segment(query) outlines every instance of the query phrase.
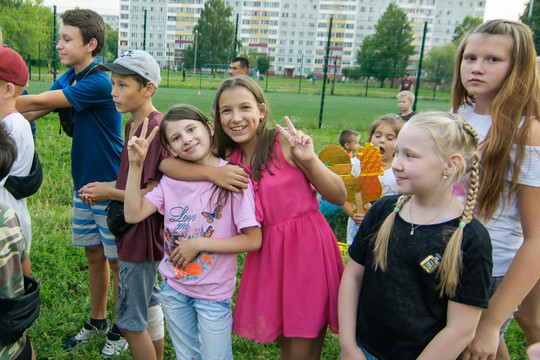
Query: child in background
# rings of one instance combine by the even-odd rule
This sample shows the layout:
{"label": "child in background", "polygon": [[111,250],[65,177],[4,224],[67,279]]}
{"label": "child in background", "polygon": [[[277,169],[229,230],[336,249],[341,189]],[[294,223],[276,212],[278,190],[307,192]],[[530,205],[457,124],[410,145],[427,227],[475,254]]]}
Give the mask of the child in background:
{"label": "child in background", "polygon": [[344,130],[340,132],[340,133],[338,138],[339,142],[342,147],[348,154],[351,159],[353,157],[353,153],[358,151],[360,138],[360,134],[354,131],[350,130]]}
{"label": "child in background", "polygon": [[[257,217],[261,222],[263,237],[261,250],[247,254],[235,308],[233,329],[238,335],[262,342],[276,341],[280,348],[280,359],[320,359],[327,326],[337,334],[337,294],[343,266],[341,255],[334,234],[319,211],[316,192],[335,204],[342,205],[346,199],[346,190],[340,177],[329,170],[319,159],[314,151],[311,138],[295,128],[286,116],[287,130],[278,126],[279,132],[267,128],[269,108],[262,90],[254,80],[246,76],[238,76],[226,80],[218,90],[216,108],[216,150],[218,155],[227,158],[246,169],[254,182]],[[193,171],[179,162],[170,162],[161,168],[165,174],[170,173],[179,178]]]}
{"label": "child in background", "polygon": [[[114,323],[119,327],[129,346],[133,359],[163,359],[164,334],[163,315],[159,301],[159,288],[157,280],[157,270],[163,255],[163,217],[156,213],[129,228],[122,236],[115,237],[120,264],[118,298]],[[112,63],[100,65],[103,69],[112,71],[111,78],[113,86],[111,93],[117,109],[121,113],[131,113],[132,116],[125,126],[125,143],[122,150],[120,167],[117,180],[109,183],[95,182],[86,185],[79,190],[79,196],[83,202],[91,205],[107,200],[115,200],[123,202],[126,183],[129,167],[127,141],[134,136],[140,137],[144,120],[148,118],[148,125],[152,128],[160,126],[163,115],[152,105],[152,99],[161,80],[159,64],[148,52],[140,50],[128,50]],[[155,187],[162,175],[157,166],[168,155],[157,139],[150,144],[143,168],[143,177],[140,185],[143,195]],[[114,329],[108,336],[110,342],[124,341],[108,351],[108,353],[116,353],[128,347],[124,339],[116,335]]]}
{"label": "child in background", "polygon": [[[16,102],[23,91],[28,79],[28,69],[24,61],[18,53],[6,46],[0,46],[0,84],[1,88],[0,107],[0,118],[5,130],[15,143],[17,151],[17,155],[15,161],[6,175],[0,179],[0,202],[13,210],[17,215],[24,237],[27,242],[26,250],[29,255],[31,244],[31,219],[28,211],[26,198],[16,199],[7,189],[4,185],[7,179],[7,175],[18,176],[27,176],[30,172],[34,156],[34,143],[29,122],[16,110]],[[23,264],[24,274],[30,276],[31,271],[30,260],[27,256]]]}
{"label": "child in background", "polygon": [[[350,161],[354,163],[353,153],[358,151],[360,138],[360,134],[352,130],[344,130],[339,133],[338,140],[343,149],[344,149],[352,160]],[[348,205],[353,206],[347,201],[342,207],[332,204],[326,200],[319,194],[317,194],[317,198],[319,202],[319,209],[325,217],[330,217],[338,215],[343,213],[346,206]],[[360,165],[358,160],[358,169]]]}
{"label": "child in background", "polygon": [[[397,195],[397,186],[394,174],[392,168],[392,163],[394,155],[394,145],[398,135],[403,125],[403,123],[399,117],[394,114],[387,114],[375,120],[370,127],[370,134],[368,140],[374,146],[379,147],[383,162],[385,163],[384,168],[384,174],[379,176],[382,187],[382,195]],[[347,244],[352,244],[359,227],[365,215],[364,213],[356,212],[353,204],[346,202],[343,208],[344,212],[349,216],[347,230]]]}
{"label": "child in background", "polygon": [[[479,221],[473,218],[478,176],[478,138],[472,127],[461,118],[446,112],[419,113],[402,128],[395,145],[396,153],[392,166],[397,180],[397,189],[401,196],[386,196],[375,202],[368,212],[349,251],[350,256],[340,285],[339,301],[340,341],[343,359],[456,359],[473,337],[483,308],[487,307],[489,299],[488,289],[492,266],[489,234]],[[452,186],[470,171],[471,186],[464,206],[452,193]]]}
{"label": "child in background", "polygon": [[397,95],[398,101],[398,107],[401,112],[399,115],[403,122],[407,122],[415,113],[412,110],[413,105],[415,100],[414,94],[410,91],[402,91]]}
{"label": "child in background", "polygon": [[[145,120],[140,138],[135,136],[128,142],[128,149],[130,166],[126,186],[124,203],[126,221],[133,223],[139,222],[157,211],[165,216],[165,256],[159,267],[163,280],[161,299],[169,331],[178,359],[232,359],[232,347],[231,332],[232,320],[231,299],[235,289],[237,268],[236,253],[259,250],[261,243],[261,232],[255,216],[255,203],[251,186],[239,194],[222,189],[207,181],[197,181],[191,182],[176,180],[163,176],[158,185],[143,197],[140,188],[142,166],[149,145],[157,132],[155,127],[147,139],[147,120]],[[212,155],[213,141],[213,127],[204,114],[191,105],[175,105],[165,115],[159,128],[162,145],[173,155],[188,161],[214,167],[225,166],[227,162]]]}
{"label": "child in background", "polygon": [[536,53],[531,30],[523,23],[505,20],[491,20],[469,31],[463,38],[457,49],[452,98],[453,110],[465,118],[477,131],[481,140],[481,166],[482,170],[478,199],[478,216],[488,230],[492,239],[494,266],[492,284],[492,296],[487,310],[483,312],[474,340],[463,354],[463,359],[492,358],[497,354],[497,359],[510,359],[503,336],[514,310],[520,305],[519,311],[514,316],[523,330],[529,346],[540,341],[540,261],[540,210],[538,206],[540,198],[540,82],[536,65]]}

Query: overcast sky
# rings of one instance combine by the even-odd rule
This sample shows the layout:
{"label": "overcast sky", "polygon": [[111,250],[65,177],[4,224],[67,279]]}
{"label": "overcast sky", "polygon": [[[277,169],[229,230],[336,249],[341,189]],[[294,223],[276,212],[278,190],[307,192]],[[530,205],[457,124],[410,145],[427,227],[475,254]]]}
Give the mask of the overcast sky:
{"label": "overcast sky", "polygon": [[[102,14],[118,14],[119,8],[119,0],[44,0],[44,6],[50,6],[57,5],[59,13],[68,8],[72,8],[77,6],[80,8],[89,8],[97,11]],[[519,16],[524,10],[524,6],[529,0],[487,0],[485,15],[485,20],[491,19],[502,18],[513,20],[517,20]]]}

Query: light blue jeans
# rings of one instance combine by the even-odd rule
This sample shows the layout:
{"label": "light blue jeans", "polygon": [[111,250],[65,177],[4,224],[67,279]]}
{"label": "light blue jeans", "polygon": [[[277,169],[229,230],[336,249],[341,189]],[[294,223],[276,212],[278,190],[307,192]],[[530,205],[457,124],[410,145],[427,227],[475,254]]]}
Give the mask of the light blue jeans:
{"label": "light blue jeans", "polygon": [[212,301],[197,299],[181,294],[164,281],[161,290],[161,302],[169,333],[178,359],[199,360],[233,360],[231,332],[232,321],[231,298],[224,301]]}

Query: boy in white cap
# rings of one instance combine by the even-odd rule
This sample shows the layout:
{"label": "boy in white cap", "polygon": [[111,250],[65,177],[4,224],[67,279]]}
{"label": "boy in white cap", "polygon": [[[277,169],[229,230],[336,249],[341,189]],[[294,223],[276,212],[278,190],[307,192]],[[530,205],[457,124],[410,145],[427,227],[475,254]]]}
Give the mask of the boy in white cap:
{"label": "boy in white cap", "polygon": [[[122,234],[109,221],[109,229],[114,233],[120,264],[119,287],[115,322],[128,342],[133,359],[163,359],[164,328],[163,323],[163,315],[159,302],[159,288],[157,284],[157,270],[163,255],[163,216],[156,214],[132,226]],[[140,136],[144,119],[148,118],[148,129],[159,127],[163,115],[152,105],[152,97],[160,82],[160,69],[155,59],[143,50],[128,50],[112,63],[100,65],[100,69],[110,70],[113,86],[111,94],[117,110],[121,113],[131,113],[132,118],[126,123],[124,147],[121,154],[121,161],[117,181],[108,183],[100,182],[90,183],[79,190],[79,196],[87,205],[107,200],[123,201],[129,166],[127,147],[127,140],[134,136]],[[150,144],[144,165],[141,186],[143,193],[150,191],[159,181],[161,174],[158,169],[159,162],[168,155],[157,138]],[[109,332],[109,337],[115,335]]]}

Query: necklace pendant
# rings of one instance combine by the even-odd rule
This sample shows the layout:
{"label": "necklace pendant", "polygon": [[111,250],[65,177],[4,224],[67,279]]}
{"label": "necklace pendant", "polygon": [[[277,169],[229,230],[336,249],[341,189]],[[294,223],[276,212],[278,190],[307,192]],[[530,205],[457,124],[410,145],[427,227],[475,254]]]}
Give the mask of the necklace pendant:
{"label": "necklace pendant", "polygon": [[411,228],[410,234],[411,236],[414,235],[415,229],[413,228]]}

